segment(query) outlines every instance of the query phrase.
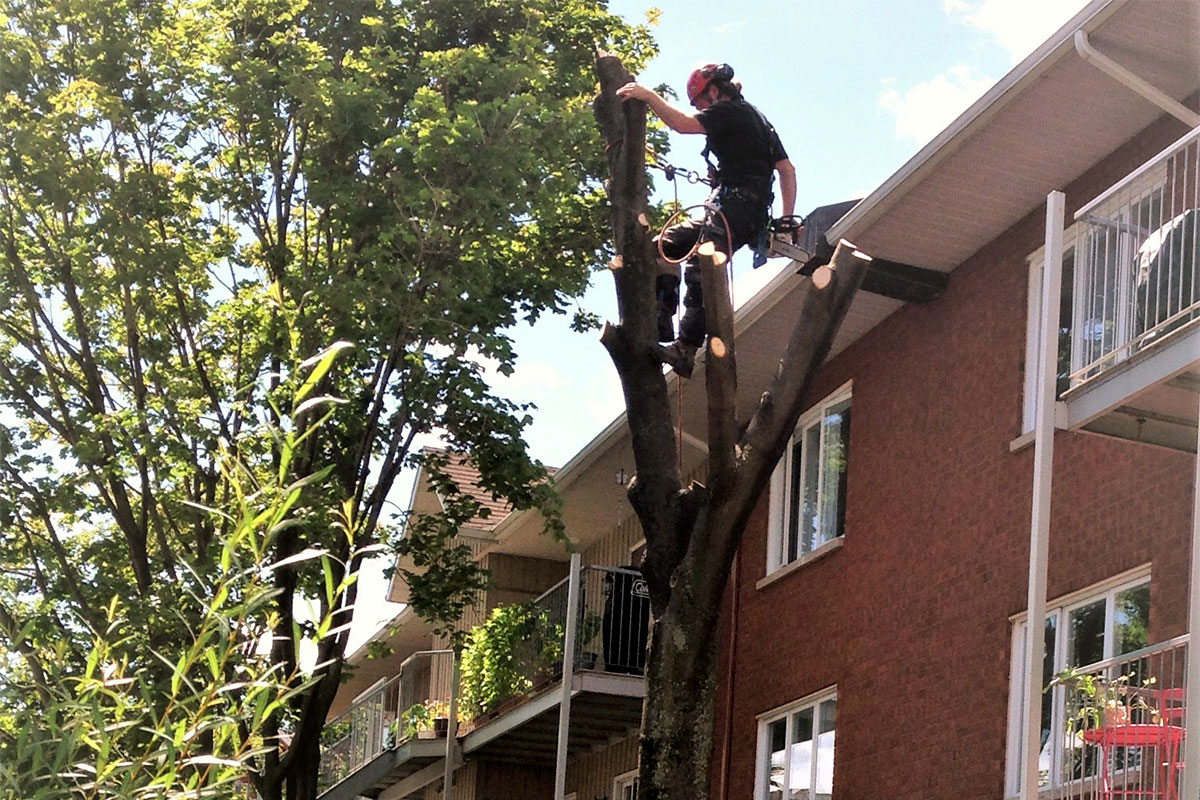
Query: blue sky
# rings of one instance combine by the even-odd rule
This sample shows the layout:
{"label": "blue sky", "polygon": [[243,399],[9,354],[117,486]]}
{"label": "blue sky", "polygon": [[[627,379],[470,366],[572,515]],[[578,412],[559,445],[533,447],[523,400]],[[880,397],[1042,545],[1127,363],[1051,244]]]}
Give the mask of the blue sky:
{"label": "blue sky", "polygon": [[[697,63],[726,62],[733,66],[748,100],[758,106],[775,126],[797,170],[797,213],[805,214],[817,206],[861,197],[873,190],[1086,3],[1081,0],[689,0],[659,0],[661,14],[654,31],[661,53],[639,78],[646,85],[670,84],[682,97],[684,80]],[[533,455],[552,467],[564,464],[623,410],[619,381],[596,333],[574,334],[562,317],[553,317],[514,333],[519,362],[512,377],[490,372],[496,390],[514,399],[538,405],[526,437]],[[743,302],[787,264],[777,259],[755,272],[744,250],[734,258],[735,302]],[[615,322],[612,279],[601,273],[580,305]],[[684,169],[701,169],[702,136],[672,136],[671,162]],[[373,603],[357,617],[352,647],[400,607]],[[640,22],[651,5],[641,0],[610,0],[611,11]],[[383,583],[377,572],[364,576],[362,600],[379,598]],[[680,200],[689,205],[704,200],[704,187],[681,183]],[[408,501],[411,482],[401,480],[392,494],[399,504]]]}

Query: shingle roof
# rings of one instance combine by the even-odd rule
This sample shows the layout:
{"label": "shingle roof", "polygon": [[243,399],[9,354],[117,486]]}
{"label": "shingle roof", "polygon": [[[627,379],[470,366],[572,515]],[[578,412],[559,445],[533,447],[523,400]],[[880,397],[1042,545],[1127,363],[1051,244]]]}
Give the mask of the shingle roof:
{"label": "shingle roof", "polygon": [[[465,454],[448,452],[448,462],[444,468],[445,473],[456,483],[463,492],[477,501],[487,512],[487,516],[477,516],[468,521],[465,526],[474,530],[492,532],[513,510],[510,504],[502,499],[496,497],[480,486],[480,474],[477,468],[472,465]],[[425,448],[425,452],[430,453],[447,452],[439,448]],[[554,469],[549,467],[547,472],[554,473]]]}

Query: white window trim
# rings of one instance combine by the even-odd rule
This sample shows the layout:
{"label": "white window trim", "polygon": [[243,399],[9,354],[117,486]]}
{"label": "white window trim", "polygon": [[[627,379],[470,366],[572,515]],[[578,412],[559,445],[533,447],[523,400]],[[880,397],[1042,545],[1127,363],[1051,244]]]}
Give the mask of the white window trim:
{"label": "white window trim", "polygon": [[[788,485],[788,463],[796,435],[821,418],[828,407],[852,399],[853,380],[841,386],[813,406],[801,416],[788,442],[787,449],[772,473],[769,490],[768,537],[766,576],[772,576],[779,571],[814,560],[805,561],[806,556],[821,552],[825,544],[789,562],[782,562],[785,532],[785,521],[790,513],[791,500]],[[831,541],[839,541],[840,535]]]}
{"label": "white window trim", "polygon": [[[1044,244],[1027,257],[1028,271],[1028,293],[1024,380],[1022,399],[1022,413],[1021,434],[1028,434],[1033,431],[1036,412],[1036,392],[1040,369],[1040,353],[1041,297],[1045,246]],[[1066,228],[1063,235],[1063,253],[1075,249],[1079,226],[1077,222]]]}
{"label": "white window trim", "polygon": [[754,800],[768,800],[764,791],[767,780],[765,755],[769,749],[768,728],[771,723],[787,718],[794,712],[807,707],[818,708],[822,702],[837,699],[836,684],[796,700],[757,715],[757,735],[755,771]]}
{"label": "white window trim", "polygon": [[641,772],[637,768],[615,776],[613,780],[612,797],[616,800],[621,800],[621,790],[633,783],[638,777]]}
{"label": "white window trim", "polygon": [[[1019,790],[1021,754],[1020,741],[1023,731],[1024,658],[1017,660],[1015,655],[1024,651],[1023,626],[1027,623],[1028,611],[1022,611],[1010,617],[1010,680],[1008,726],[1006,741],[1006,797],[1015,797]],[[1047,602],[1046,615],[1061,614],[1055,633],[1056,654],[1062,658],[1067,646],[1067,630],[1062,621],[1073,610],[1150,581],[1151,577],[1151,564],[1144,564],[1097,583]],[[1113,634],[1113,614],[1106,617],[1105,658],[1111,657]],[[1056,724],[1055,718],[1060,712],[1056,708],[1052,717],[1052,725]]]}

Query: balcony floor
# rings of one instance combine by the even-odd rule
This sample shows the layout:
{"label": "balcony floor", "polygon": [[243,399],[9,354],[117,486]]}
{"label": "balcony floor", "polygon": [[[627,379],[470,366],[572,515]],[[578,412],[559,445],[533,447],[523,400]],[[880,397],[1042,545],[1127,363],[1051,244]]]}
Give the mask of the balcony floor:
{"label": "balcony floor", "polygon": [[1200,404],[1200,319],[1068,391],[1063,400],[1066,412],[1066,427],[1189,452],[1196,452],[1198,411]]}
{"label": "balcony floor", "polygon": [[[561,681],[557,681],[514,707],[476,725],[462,740],[462,754],[514,763],[549,766],[553,764],[556,756],[559,709],[562,687]],[[640,727],[645,684],[644,677],[587,671],[574,674],[568,744],[568,758],[573,758],[627,736]]]}
{"label": "balcony floor", "polygon": [[[387,788],[407,780],[414,784],[414,791],[441,776],[447,747],[445,738],[429,739],[411,739],[391,749],[386,750],[319,796],[319,800],[352,800],[359,797],[376,798]],[[398,796],[406,797],[407,793]]]}

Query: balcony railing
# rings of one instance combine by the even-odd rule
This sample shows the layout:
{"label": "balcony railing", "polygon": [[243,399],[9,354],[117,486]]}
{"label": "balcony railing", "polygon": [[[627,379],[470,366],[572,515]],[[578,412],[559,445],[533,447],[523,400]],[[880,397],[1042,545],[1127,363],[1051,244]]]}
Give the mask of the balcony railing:
{"label": "balcony railing", "polygon": [[1072,387],[1158,342],[1200,315],[1200,244],[1200,129],[1193,130],[1076,213],[1078,224],[1074,248],[1073,317],[1059,324],[1071,327],[1071,383]]}
{"label": "balcony railing", "polygon": [[397,674],[357,698],[350,708],[323,728],[322,733],[319,791],[323,792],[364,766],[384,752],[411,738],[444,735],[439,719],[444,723],[448,718],[453,668],[453,652],[448,650],[417,652],[402,663]]}
{"label": "balcony railing", "polygon": [[490,622],[471,631],[463,658],[463,715],[471,717],[501,710],[507,705],[519,703],[522,696],[542,689],[562,678],[564,655],[571,648],[575,671],[588,670],[639,676],[644,673],[649,623],[649,598],[641,574],[635,569],[582,565],[579,576],[579,601],[574,641],[567,641],[567,611],[571,577],[566,577],[529,603],[509,607],[494,613]]}
{"label": "balcony railing", "polygon": [[1114,797],[1177,800],[1182,773],[1182,751],[1187,645],[1187,635],[1076,670],[1052,683],[1053,716],[1051,734],[1042,751],[1041,782],[1051,800],[1090,800]]}

